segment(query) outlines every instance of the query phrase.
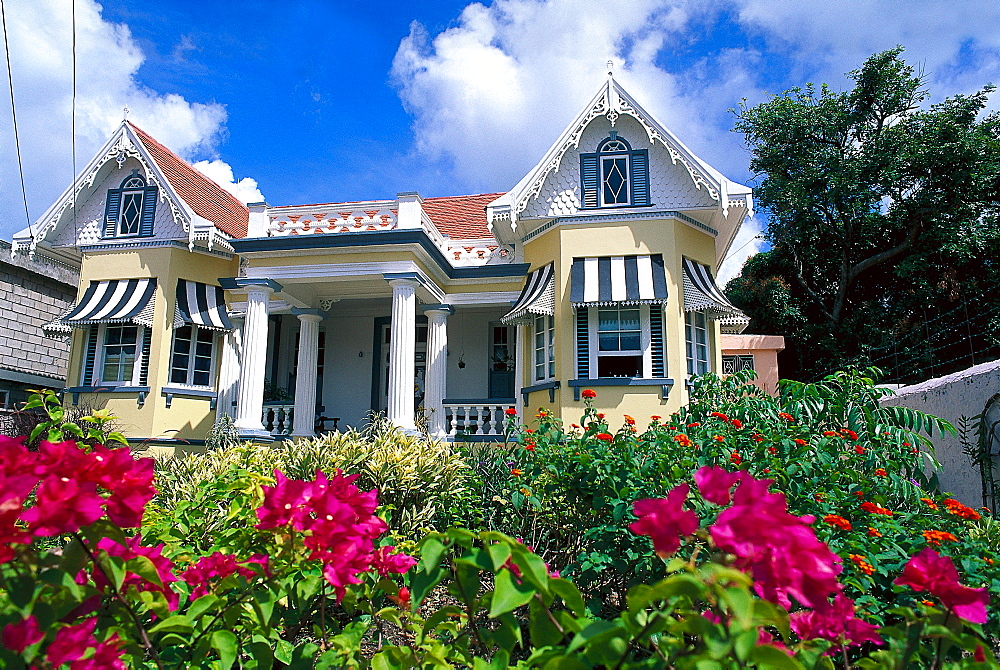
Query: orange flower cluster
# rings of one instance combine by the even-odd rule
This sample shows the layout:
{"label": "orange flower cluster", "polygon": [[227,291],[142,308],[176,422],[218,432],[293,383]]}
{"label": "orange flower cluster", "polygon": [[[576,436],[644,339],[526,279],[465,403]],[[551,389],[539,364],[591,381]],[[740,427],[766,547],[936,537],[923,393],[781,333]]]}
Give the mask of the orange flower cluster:
{"label": "orange flower cluster", "polygon": [[754,441],[759,442],[761,442],[765,440],[764,436],[758,433],[754,433],[751,437]]}
{"label": "orange flower cluster", "polygon": [[624,415],[624,419],[626,424],[630,426],[634,426],[636,422],[634,418],[628,415]]}
{"label": "orange flower cluster", "polygon": [[788,413],[784,412],[780,412],[777,417],[789,422],[795,422],[795,417]]}
{"label": "orange flower cluster", "polygon": [[920,498],[921,502],[924,502],[930,509],[934,510],[938,510],[940,508],[937,504],[933,499],[929,498]]}
{"label": "orange flower cluster", "polygon": [[947,499],[942,502],[946,507],[948,512],[969,520],[979,520],[981,517],[979,513],[975,510],[954,499]]}
{"label": "orange flower cluster", "polygon": [[860,571],[867,575],[873,574],[875,570],[873,566],[865,560],[864,555],[850,554],[849,558],[856,566]]}
{"label": "orange flower cluster", "polygon": [[877,476],[887,477],[887,471],[883,468],[879,468],[877,469],[876,469],[874,474]]}
{"label": "orange flower cluster", "polygon": [[865,450],[864,446],[863,446],[859,444],[855,444],[854,446],[854,450],[857,454],[862,455],[864,455],[866,450]]}
{"label": "orange flower cluster", "polygon": [[731,455],[730,460],[733,464],[737,465],[741,464],[743,459],[739,453],[734,451]]}
{"label": "orange flower cluster", "polygon": [[515,468],[511,470],[511,475],[515,476],[519,476],[523,475],[523,470],[521,469]]}
{"label": "orange flower cluster", "polygon": [[959,539],[954,535],[948,532],[933,530],[925,530],[922,534],[929,545],[939,546],[944,541],[955,542]]}
{"label": "orange flower cluster", "polygon": [[688,428],[692,428],[701,426],[701,422],[694,422],[693,423],[689,423],[686,427]]}
{"label": "orange flower cluster", "polygon": [[853,528],[849,520],[839,515],[830,514],[823,517],[825,522],[831,525],[843,529],[841,530],[849,531]]}
{"label": "orange flower cluster", "polygon": [[794,443],[800,446],[804,446],[808,444],[806,440],[798,438],[796,438],[795,440],[794,438]]}
{"label": "orange flower cluster", "polygon": [[846,429],[841,429],[841,433],[847,438],[849,438],[855,442],[858,438],[857,433],[852,430],[844,428]]}
{"label": "orange flower cluster", "polygon": [[720,435],[716,435],[711,438],[715,441],[720,443],[724,441],[724,436]]}
{"label": "orange flower cluster", "polygon": [[684,434],[679,434],[675,436],[674,435],[673,440],[677,442],[680,446],[684,447],[688,447],[692,446],[692,442],[688,436]]}
{"label": "orange flower cluster", "polygon": [[893,516],[893,512],[888,509],[871,502],[862,502],[860,506],[862,510],[872,514],[876,514],[889,516]]}
{"label": "orange flower cluster", "polygon": [[882,537],[882,533],[880,531],[873,527],[868,527],[868,529],[867,534],[872,537]]}
{"label": "orange flower cluster", "polygon": [[778,453],[778,449],[774,446],[773,445],[768,447],[768,452],[773,455]]}

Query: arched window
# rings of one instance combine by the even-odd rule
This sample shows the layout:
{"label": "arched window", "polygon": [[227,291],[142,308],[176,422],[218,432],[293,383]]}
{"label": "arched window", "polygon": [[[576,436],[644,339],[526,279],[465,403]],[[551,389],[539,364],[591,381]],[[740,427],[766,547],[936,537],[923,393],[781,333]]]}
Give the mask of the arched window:
{"label": "arched window", "polygon": [[120,183],[119,188],[108,190],[104,226],[104,238],[152,236],[158,187],[149,185],[136,169]]}
{"label": "arched window", "polygon": [[598,145],[596,153],[581,153],[582,204],[584,208],[599,208],[645,206],[650,204],[649,190],[648,157],[648,150],[633,150],[627,140],[618,136],[617,131],[612,130],[607,138]]}

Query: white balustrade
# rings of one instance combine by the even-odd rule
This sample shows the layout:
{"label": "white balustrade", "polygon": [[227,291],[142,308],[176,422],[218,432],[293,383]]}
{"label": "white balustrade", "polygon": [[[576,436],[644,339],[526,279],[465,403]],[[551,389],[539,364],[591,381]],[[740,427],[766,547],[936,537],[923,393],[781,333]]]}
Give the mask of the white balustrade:
{"label": "white balustrade", "polygon": [[500,403],[484,401],[445,402],[444,406],[449,437],[474,436],[489,436],[500,437],[504,436],[504,431],[507,409],[514,407],[514,403]]}
{"label": "white balustrade", "polygon": [[284,436],[290,434],[293,426],[294,407],[294,403],[267,403],[263,405],[262,418],[262,423],[265,429],[273,436]]}

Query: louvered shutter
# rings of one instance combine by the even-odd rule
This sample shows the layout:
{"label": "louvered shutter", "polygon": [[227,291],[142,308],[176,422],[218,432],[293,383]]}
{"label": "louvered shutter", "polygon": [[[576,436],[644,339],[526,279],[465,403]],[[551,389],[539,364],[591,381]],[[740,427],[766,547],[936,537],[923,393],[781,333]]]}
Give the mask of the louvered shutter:
{"label": "louvered shutter", "polygon": [[157,186],[148,186],[144,188],[142,204],[142,208],[139,232],[139,236],[152,236],[158,190]]}
{"label": "louvered shutter", "polygon": [[599,190],[598,157],[596,153],[585,153],[580,156],[581,165],[582,208],[596,208],[600,205],[598,196]]}
{"label": "louvered shutter", "polygon": [[650,203],[650,193],[648,159],[648,150],[633,150],[631,153],[631,201],[634,206],[648,206]]}
{"label": "louvered shutter", "polygon": [[99,326],[95,325],[90,326],[85,354],[83,374],[81,380],[83,386],[93,386],[95,382],[95,363],[97,351]]}
{"label": "louvered shutter", "polygon": [[576,315],[576,357],[577,379],[585,379],[590,377],[589,325],[589,317],[588,308],[582,307],[577,310]]}
{"label": "louvered shutter", "polygon": [[117,228],[120,212],[120,207],[122,194],[121,190],[113,189],[108,191],[106,206],[103,237],[109,238],[117,236]]}
{"label": "louvered shutter", "polygon": [[148,385],[149,358],[151,343],[151,329],[147,327],[142,327],[141,352],[140,376],[138,382],[140,386],[144,386]]}
{"label": "louvered shutter", "polygon": [[664,348],[663,319],[663,310],[661,305],[650,305],[650,343],[652,362],[652,368],[651,373],[653,378],[662,378],[666,376],[665,371]]}

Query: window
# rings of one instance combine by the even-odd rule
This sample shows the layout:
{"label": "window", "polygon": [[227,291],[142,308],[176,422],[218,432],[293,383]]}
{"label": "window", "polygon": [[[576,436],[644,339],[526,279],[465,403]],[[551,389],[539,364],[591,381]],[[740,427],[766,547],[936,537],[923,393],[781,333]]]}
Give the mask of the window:
{"label": "window", "polygon": [[595,153],[581,153],[582,207],[587,208],[646,206],[650,204],[647,150],[633,150],[627,141],[617,136],[617,131],[611,131],[610,135],[599,144]]}
{"label": "window", "polygon": [[104,238],[152,236],[158,188],[155,186],[150,186],[137,170],[133,170],[131,174],[122,181],[119,188],[108,190],[104,226]]}
{"label": "window", "polygon": [[729,375],[746,370],[754,370],[754,355],[727,355],[722,357],[722,374]]}
{"label": "window", "polygon": [[642,323],[641,310],[639,306],[629,307],[603,307],[597,309],[597,363],[598,377],[641,377],[643,368]]}
{"label": "window", "polygon": [[212,386],[212,377],[216,334],[213,330],[190,325],[186,325],[175,330],[171,360],[170,383],[186,385],[208,387]]}
{"label": "window", "polygon": [[685,325],[687,366],[688,376],[694,376],[709,372],[709,353],[707,319],[703,312],[690,311],[685,313]]}
{"label": "window", "polygon": [[86,350],[82,366],[81,383],[85,386],[114,386],[145,385],[148,371],[148,355],[150,339],[150,329],[130,324],[96,324],[91,326],[87,339]]}
{"label": "window", "polygon": [[105,383],[126,383],[132,381],[137,354],[138,326],[106,326],[102,350],[102,371],[101,381]]}
{"label": "window", "polygon": [[555,378],[554,337],[554,317],[541,315],[534,318],[534,380],[539,381]]}

